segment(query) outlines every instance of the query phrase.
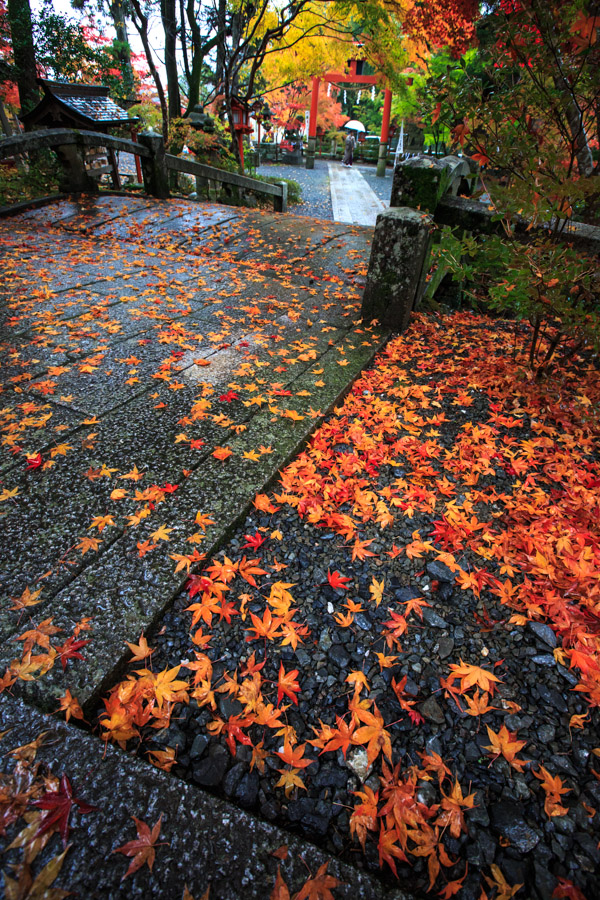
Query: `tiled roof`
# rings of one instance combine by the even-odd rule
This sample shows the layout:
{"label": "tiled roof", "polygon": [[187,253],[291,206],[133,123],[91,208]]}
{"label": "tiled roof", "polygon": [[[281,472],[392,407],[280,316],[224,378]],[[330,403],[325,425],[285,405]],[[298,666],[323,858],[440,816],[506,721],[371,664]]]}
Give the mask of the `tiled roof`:
{"label": "tiled roof", "polygon": [[128,115],[126,111],[122,109],[109,97],[100,97],[82,96],[76,92],[71,94],[61,92],[59,96],[61,101],[71,107],[79,113],[99,122],[119,121],[128,122]]}

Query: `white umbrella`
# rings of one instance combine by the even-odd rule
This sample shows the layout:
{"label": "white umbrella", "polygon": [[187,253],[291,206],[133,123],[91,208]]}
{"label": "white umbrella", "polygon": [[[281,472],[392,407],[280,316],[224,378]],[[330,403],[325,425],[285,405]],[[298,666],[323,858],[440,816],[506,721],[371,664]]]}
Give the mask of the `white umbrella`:
{"label": "white umbrella", "polygon": [[343,128],[360,132],[366,132],[366,128],[360,121],[356,120],[351,120],[345,124]]}

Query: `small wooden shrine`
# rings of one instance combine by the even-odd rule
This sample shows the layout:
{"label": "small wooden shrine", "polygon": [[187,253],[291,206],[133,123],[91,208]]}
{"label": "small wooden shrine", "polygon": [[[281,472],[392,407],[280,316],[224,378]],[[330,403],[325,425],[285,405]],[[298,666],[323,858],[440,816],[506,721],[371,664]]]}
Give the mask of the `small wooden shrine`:
{"label": "small wooden shrine", "polygon": [[[130,118],[125,110],[120,107],[108,96],[109,88],[103,85],[81,84],[74,84],[38,78],[44,93],[42,98],[36,107],[19,118],[27,130],[62,127],[107,133],[112,129],[119,126],[134,126],[138,120]],[[112,175],[113,186],[118,189],[120,185],[116,155],[113,149],[105,150],[99,147],[99,152],[89,151],[86,165],[93,177],[99,177],[109,171]],[[108,166],[102,164],[106,161],[110,162]]]}

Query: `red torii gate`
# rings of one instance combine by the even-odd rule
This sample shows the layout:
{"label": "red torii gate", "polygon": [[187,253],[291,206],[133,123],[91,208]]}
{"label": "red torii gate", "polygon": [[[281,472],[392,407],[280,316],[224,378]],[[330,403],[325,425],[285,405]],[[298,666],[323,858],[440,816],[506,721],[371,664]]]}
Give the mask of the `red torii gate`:
{"label": "red torii gate", "polygon": [[[314,169],[314,164],[316,145],[316,133],[319,91],[321,81],[328,83],[340,84],[341,83],[377,86],[381,79],[381,75],[364,75],[358,71],[358,67],[362,67],[362,61],[352,58],[349,62],[349,74],[339,73],[327,73],[322,76],[313,76],[312,81],[312,89],[306,163],[306,169]],[[385,87],[383,115],[376,175],[381,177],[385,176],[387,151],[388,147],[392,91]]]}

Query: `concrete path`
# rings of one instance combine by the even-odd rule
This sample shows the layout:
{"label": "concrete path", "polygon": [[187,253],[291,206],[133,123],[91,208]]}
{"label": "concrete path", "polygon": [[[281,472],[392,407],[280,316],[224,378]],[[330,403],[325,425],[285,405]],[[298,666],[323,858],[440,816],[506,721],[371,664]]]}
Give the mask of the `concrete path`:
{"label": "concrete path", "polygon": [[[40,781],[33,799],[64,774],[75,784],[75,794],[98,808],[71,821],[70,849],[55,886],[89,897],[182,897],[186,882],[197,899],[211,884],[210,900],[269,896],[279,863],[270,854],[283,844],[290,845],[280,868],[294,891],[327,860],[318,850],[131,757],[48,715],[75,696],[89,719],[97,699],[116,681],[129,651],[126,645],[160,624],[164,613],[202,557],[211,557],[280,469],[295,454],[386,339],[386,333],[359,324],[361,292],[368,262],[372,229],[208,204],[106,195],[56,203],[0,222],[0,742],[1,767],[18,794],[22,759]],[[120,886],[128,861],[113,850],[136,836],[132,815],[152,826],[163,812],[163,828],[152,875],[146,867]],[[17,840],[4,859],[12,878],[36,877],[50,859],[54,878],[60,869],[61,841],[56,833],[35,861]],[[384,898],[392,895],[366,875],[332,862],[331,872],[344,881],[334,896]],[[21,805],[7,842],[24,827]],[[39,744],[10,756],[5,752],[34,741],[46,731]]]}
{"label": "concrete path", "polygon": [[375,226],[377,215],[387,208],[386,204],[376,196],[358,169],[354,167],[345,167],[340,163],[335,162],[328,164],[333,215],[334,222],[346,223],[367,226]]}

